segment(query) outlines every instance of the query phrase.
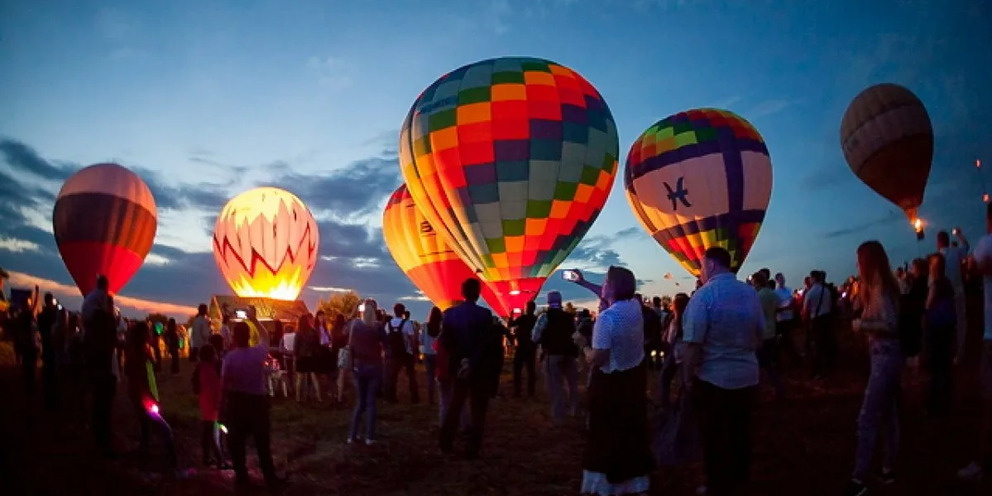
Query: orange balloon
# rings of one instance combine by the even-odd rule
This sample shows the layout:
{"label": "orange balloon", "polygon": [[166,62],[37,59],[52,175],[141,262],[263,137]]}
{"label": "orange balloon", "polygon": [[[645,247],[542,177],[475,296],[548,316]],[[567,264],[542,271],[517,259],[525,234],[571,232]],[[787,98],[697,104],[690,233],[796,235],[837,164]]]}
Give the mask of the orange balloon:
{"label": "orange balloon", "polygon": [[236,294],[243,297],[264,297],[283,300],[295,300],[315,267],[318,255],[319,237],[317,225],[310,211],[300,199],[288,191],[271,187],[261,187],[242,193],[228,202],[217,219],[213,237],[213,250],[218,268]]}
{"label": "orange balloon", "polygon": [[[462,299],[460,286],[467,278],[477,278],[475,273],[439,236],[417,207],[406,186],[402,185],[390,197],[383,214],[383,236],[389,250],[397,264],[423,294],[443,311]],[[483,282],[483,298],[498,312],[505,312],[503,302],[497,298],[487,284]]]}

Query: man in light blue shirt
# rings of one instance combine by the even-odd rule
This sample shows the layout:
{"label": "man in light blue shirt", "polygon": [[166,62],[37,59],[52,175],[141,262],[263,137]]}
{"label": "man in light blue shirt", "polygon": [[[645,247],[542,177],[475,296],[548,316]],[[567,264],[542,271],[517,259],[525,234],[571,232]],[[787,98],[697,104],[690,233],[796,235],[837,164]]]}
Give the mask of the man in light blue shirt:
{"label": "man in light blue shirt", "polygon": [[707,486],[711,494],[731,494],[749,479],[751,446],[750,421],[753,399],[759,379],[759,368],[756,351],[760,347],[765,324],[757,292],[730,272],[731,258],[728,251],[717,246],[707,250],[704,256],[701,275],[703,285],[692,297],[685,313],[684,339],[687,344],[685,373],[690,374],[686,382],[689,389],[697,391],[701,406],[700,423],[703,435]]}

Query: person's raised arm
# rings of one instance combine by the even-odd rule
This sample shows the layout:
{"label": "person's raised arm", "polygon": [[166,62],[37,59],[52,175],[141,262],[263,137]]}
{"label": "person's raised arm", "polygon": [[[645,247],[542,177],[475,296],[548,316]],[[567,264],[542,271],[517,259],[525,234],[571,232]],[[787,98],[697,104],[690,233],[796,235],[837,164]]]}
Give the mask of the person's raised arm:
{"label": "person's raised arm", "polygon": [[970,250],[970,245],[961,228],[956,228],[954,229],[956,236],[960,242],[963,253],[962,258],[967,255]]}

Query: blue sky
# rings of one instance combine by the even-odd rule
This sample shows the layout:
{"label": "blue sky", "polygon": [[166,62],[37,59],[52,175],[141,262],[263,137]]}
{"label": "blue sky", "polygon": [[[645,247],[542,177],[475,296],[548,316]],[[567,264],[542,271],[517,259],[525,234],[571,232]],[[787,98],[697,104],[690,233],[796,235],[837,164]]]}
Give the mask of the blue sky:
{"label": "blue sky", "polygon": [[[387,301],[416,294],[384,250],[377,228],[385,198],[401,182],[395,156],[399,124],[419,92],[445,72],[477,60],[508,54],[548,58],[577,70],[601,91],[619,126],[622,158],[638,135],[656,120],[690,107],[713,106],[729,109],[751,121],[765,138],[772,159],[775,183],[766,221],[742,274],[766,265],[794,282],[815,266],[840,279],[854,270],[853,251],[862,240],[880,238],[900,262],[932,248],[933,230],[961,225],[973,240],[983,231],[981,193],[973,161],[982,156],[992,166],[992,97],[987,88],[992,78],[992,7],[981,1],[822,2],[613,0],[318,1],[0,2],[0,176],[2,202],[19,206],[0,210],[0,266],[71,285],[50,237],[51,196],[72,168],[110,159],[137,170],[152,186],[160,205],[160,228],[152,259],[122,292],[136,298],[190,305],[226,289],[208,251],[213,219],[226,199],[257,184],[277,184],[297,193],[310,204],[321,223],[322,253],[337,258],[320,262],[309,285],[319,288],[352,288]],[[900,212],[858,181],[845,164],[839,144],[839,122],[848,103],[862,88],[889,80],[914,90],[928,108],[936,134],[936,155],[921,215],[933,226],[926,244],[920,247]],[[601,217],[568,264],[592,269],[625,262],[645,282],[645,294],[669,293],[677,288],[663,274],[686,274],[635,222],[618,181]],[[556,280],[545,286],[570,290],[565,297],[582,300],[584,295]],[[308,289],[303,297],[312,302],[322,293]]]}

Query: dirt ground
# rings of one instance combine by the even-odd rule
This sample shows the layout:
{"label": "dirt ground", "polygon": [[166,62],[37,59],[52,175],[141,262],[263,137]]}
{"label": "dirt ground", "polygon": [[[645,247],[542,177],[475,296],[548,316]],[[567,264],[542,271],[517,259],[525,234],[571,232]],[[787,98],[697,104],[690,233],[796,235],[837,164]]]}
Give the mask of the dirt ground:
{"label": "dirt ground", "polygon": [[[585,442],[580,419],[557,429],[551,426],[547,396],[540,381],[537,399],[511,400],[510,374],[504,373],[503,397],[492,402],[481,459],[472,462],[441,454],[436,446],[436,406],[410,405],[403,391],[398,405],[380,403],[379,444],[372,447],[345,445],[351,407],[322,404],[304,404],[278,397],[273,402],[273,448],[278,471],[290,475],[286,495],[325,494],[370,495],[414,494],[431,495],[577,495],[581,476],[581,457]],[[174,429],[181,465],[191,469],[190,477],[180,480],[160,474],[159,463],[126,455],[110,462],[97,455],[83,415],[66,406],[56,414],[43,411],[39,395],[25,400],[9,343],[0,345],[0,495],[130,495],[233,494],[233,474],[200,467],[198,411],[189,381],[193,366],[184,360],[180,375],[160,374],[163,414]],[[823,382],[810,383],[805,369],[787,364],[788,399],[776,402],[765,388],[754,416],[754,461],[750,494],[840,495],[853,464],[856,419],[867,375],[867,362],[862,341],[841,328],[843,350],[839,370]],[[992,483],[960,484],[953,473],[975,456],[977,449],[977,362],[973,358],[956,370],[956,400],[951,415],[942,419],[927,418],[922,405],[927,372],[907,371],[904,382],[903,435],[896,483],[875,493],[885,495],[992,495]],[[701,481],[700,466],[656,470],[651,494],[688,496]],[[137,447],[137,426],[119,388],[115,413],[116,447],[126,453]],[[249,443],[249,463],[258,482],[260,475]],[[265,494],[261,486],[248,493]],[[153,440],[153,454],[161,452]]]}

